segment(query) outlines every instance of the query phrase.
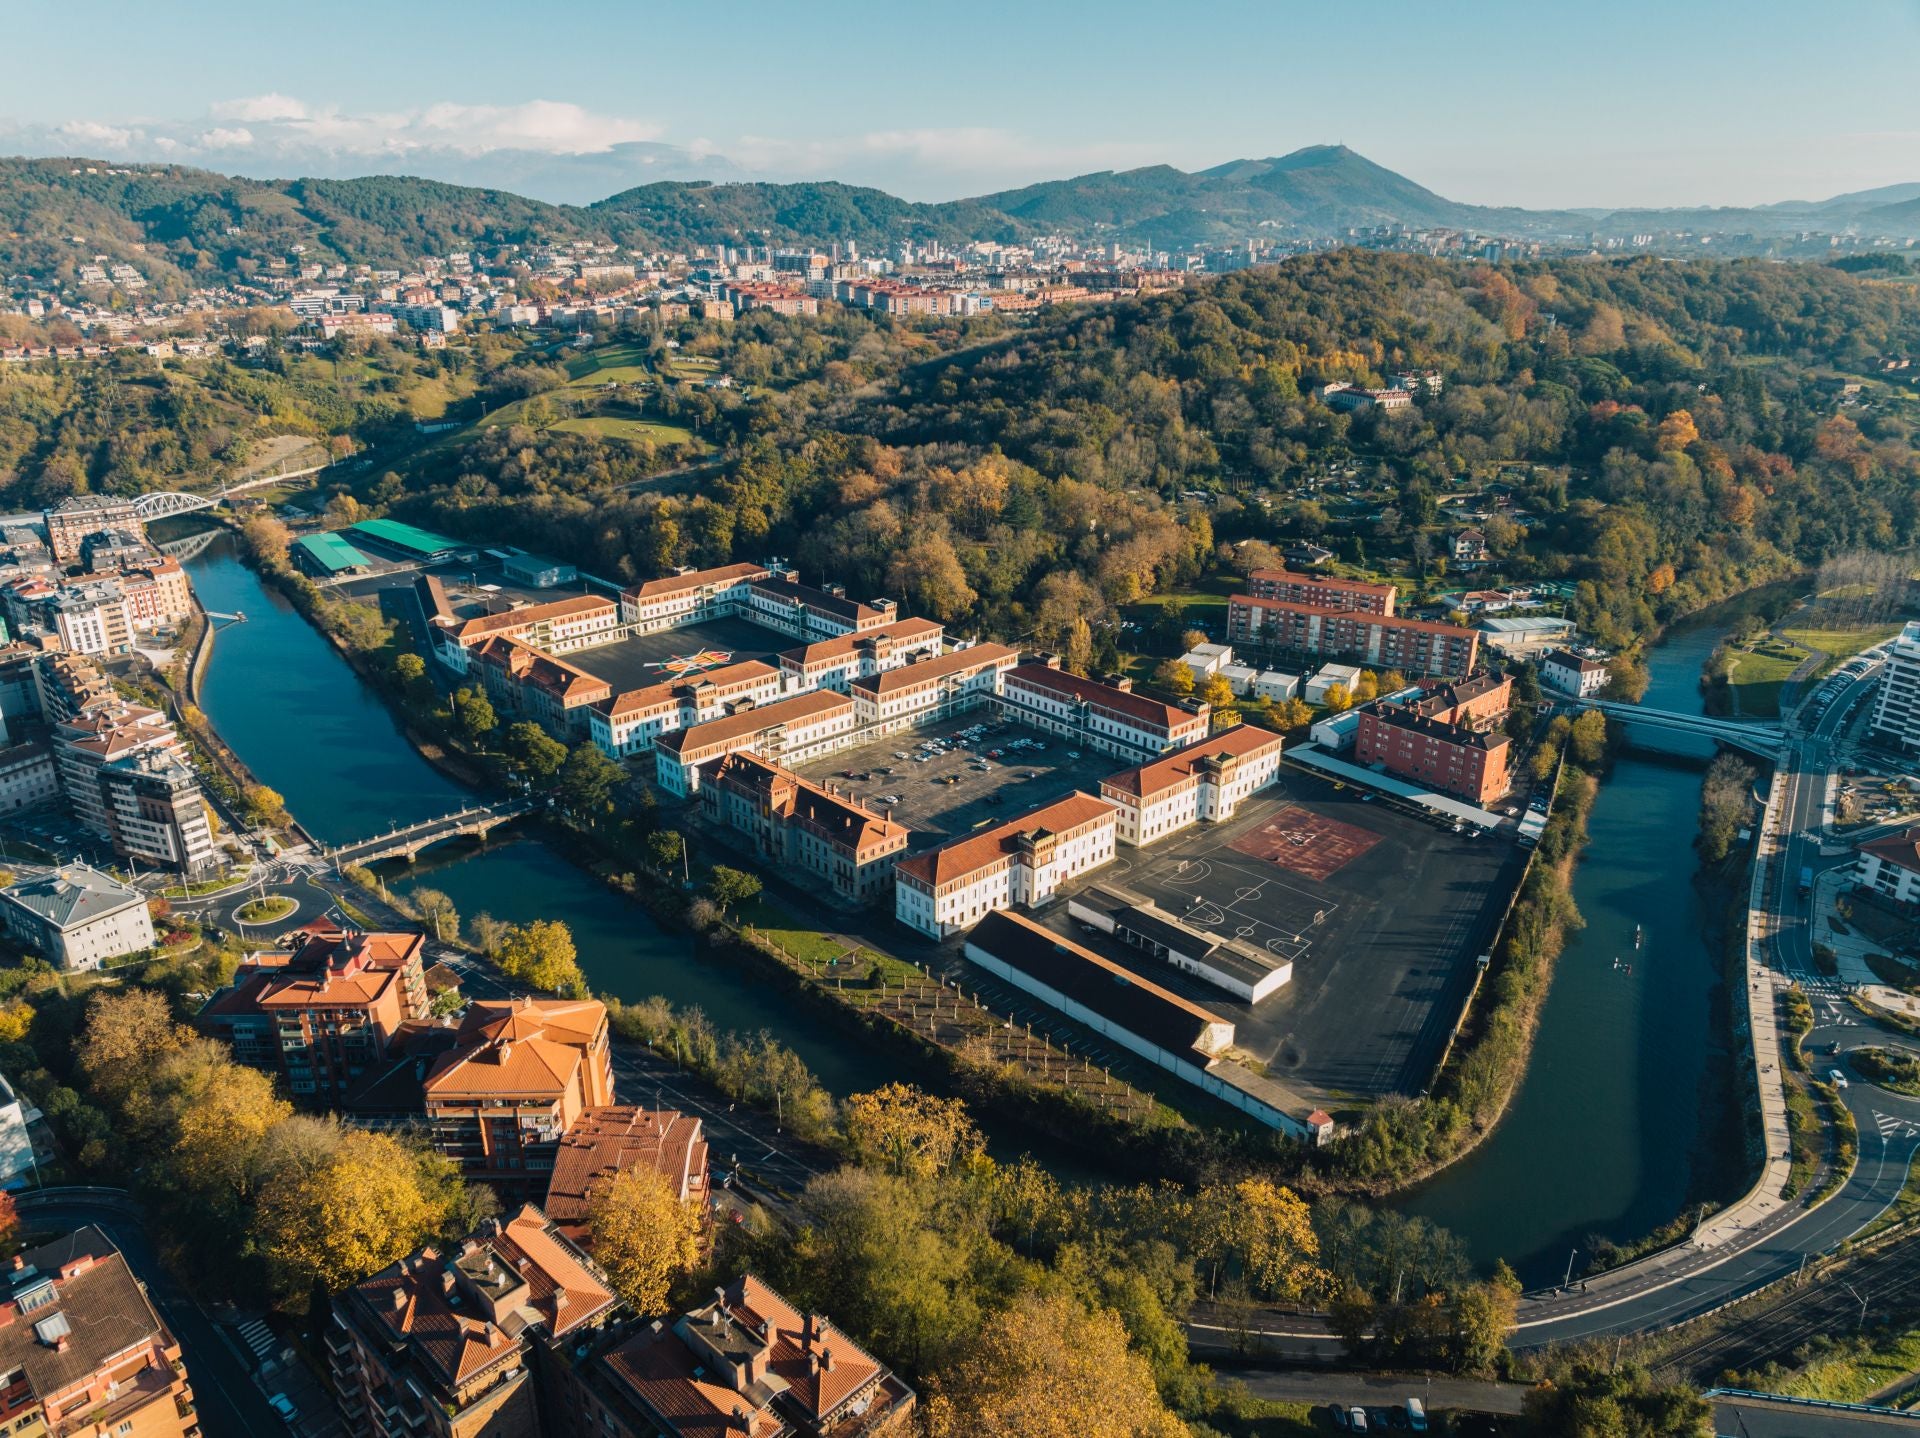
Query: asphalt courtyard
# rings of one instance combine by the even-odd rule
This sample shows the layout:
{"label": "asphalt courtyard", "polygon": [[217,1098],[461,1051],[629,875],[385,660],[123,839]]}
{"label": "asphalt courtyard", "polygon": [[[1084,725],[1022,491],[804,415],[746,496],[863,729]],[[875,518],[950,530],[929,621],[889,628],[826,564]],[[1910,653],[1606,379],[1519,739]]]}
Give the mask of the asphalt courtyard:
{"label": "asphalt courtyard", "polygon": [[680,628],[623,639],[615,643],[567,652],[559,657],[611,684],[617,693],[663,683],[728,664],[756,660],[773,662],[770,656],[799,642],[777,632],[739,618],[722,618]]}
{"label": "asphalt courtyard", "polygon": [[1019,726],[996,724],[983,709],[922,729],[902,731],[799,767],[803,776],[848,794],[909,828],[910,852],[932,847],[1051,802],[1077,789],[1097,796],[1100,780],[1125,766],[1107,755],[1072,750],[1069,742]]}
{"label": "asphalt courtyard", "polygon": [[[1256,1006],[1126,950],[1112,956],[1236,1023],[1236,1046],[1265,1064],[1273,1078],[1333,1109],[1397,1092],[1418,1093],[1427,1083],[1520,869],[1523,853],[1503,837],[1472,837],[1291,770],[1226,825],[1186,831],[1143,851],[1123,848],[1115,863],[1087,877],[1087,883],[1121,887],[1200,927],[1293,960],[1293,981]],[[1066,933],[1069,921],[1058,913],[1049,922]]]}

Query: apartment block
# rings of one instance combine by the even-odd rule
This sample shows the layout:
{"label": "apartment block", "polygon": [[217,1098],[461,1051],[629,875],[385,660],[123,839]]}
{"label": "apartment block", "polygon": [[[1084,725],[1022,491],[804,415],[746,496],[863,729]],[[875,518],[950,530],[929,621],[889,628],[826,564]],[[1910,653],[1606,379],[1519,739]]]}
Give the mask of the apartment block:
{"label": "apartment block", "polygon": [[335,1297],[325,1341],[332,1383],[350,1432],[382,1438],[537,1438],[545,1432],[586,1432],[582,1427],[543,1424],[543,1411],[571,1414],[572,1350],[588,1348],[626,1314],[604,1273],[538,1209],[529,1204],[505,1219],[490,1219],[473,1235],[445,1250],[424,1246]]}
{"label": "apartment block", "polygon": [[1887,648],[1887,656],[1869,726],[1868,737],[1871,741],[1910,754],[1920,751],[1920,622],[1909,622]]}
{"label": "apartment block", "polygon": [[1167,753],[1206,736],[1211,708],[1196,700],[1173,706],[1132,692],[1131,680],[1102,681],[1075,675],[1060,668],[1057,659],[1019,664],[1002,675],[1002,695],[1006,716],[1044,731],[1059,734],[1086,747],[1130,761]]}
{"label": "apartment block", "polygon": [[1361,708],[1355,735],[1355,762],[1364,766],[1379,766],[1399,778],[1486,807],[1504,796],[1511,787],[1508,768],[1510,741],[1495,725],[1505,712],[1512,683],[1503,676],[1477,676],[1463,685],[1442,687],[1410,702],[1382,700]]}
{"label": "apartment block", "polygon": [[202,1028],[231,1044],[236,1059],[282,1075],[296,1102],[312,1106],[338,1108],[360,1078],[388,1057],[405,1022],[426,1020],[429,1006],[422,959],[424,939],[420,934],[364,932],[318,923],[296,934],[290,950],[256,953],[240,966],[230,984],[207,1001],[198,1015]]}
{"label": "apartment block", "polygon": [[719,718],[737,709],[766,704],[794,688],[783,670],[757,660],[728,665],[695,676],[622,692],[593,705],[587,715],[589,737],[608,757],[621,758],[650,751],[661,735]]}
{"label": "apartment block", "polygon": [[701,1119],[672,1110],[651,1110],[626,1104],[587,1108],[559,1142],[542,1208],[562,1232],[584,1247],[591,1247],[587,1210],[596,1189],[632,1167],[650,1168],[666,1179],[669,1190],[681,1201],[706,1210],[709,1198],[708,1169],[709,1148]]}
{"label": "apartment block", "polygon": [[655,744],[656,778],[664,790],[680,798],[697,793],[703,766],[732,753],[746,751],[775,762],[798,762],[843,745],[851,740],[856,727],[853,700],[828,691],[798,695],[664,735]]}
{"label": "apartment block", "polygon": [[752,753],[734,752],[708,764],[698,789],[706,816],[750,838],[756,857],[785,871],[800,871],[823,879],[836,897],[850,903],[865,903],[884,893],[892,875],[893,862],[908,846],[906,827]]}
{"label": "apartment block", "polygon": [[518,998],[472,1003],[459,1026],[453,1048],[435,1063],[423,1081],[424,1112],[435,1147],[459,1163],[466,1176],[536,1197],[544,1193],[562,1138],[586,1110],[614,1103],[607,1011],[600,1001]]}
{"label": "apartment block", "polygon": [[0,920],[9,936],[59,967],[74,971],[91,971],[115,959],[150,948],[156,943],[146,895],[141,890],[82,864],[72,864],[43,875],[20,880],[0,890]]}
{"label": "apartment block", "polygon": [[1124,843],[1141,848],[1201,822],[1220,822],[1233,816],[1242,801],[1270,786],[1278,776],[1283,739],[1275,732],[1243,724],[1157,760],[1112,775],[1101,782],[1101,797],[1117,810],[1117,836]]}
{"label": "apartment block", "polygon": [[1395,586],[1327,575],[1279,570],[1264,569],[1251,571],[1247,578],[1248,593],[1254,597],[1326,609],[1371,613],[1389,617],[1395,614],[1398,592]]}
{"label": "apartment block", "polygon": [[657,1321],[584,1363],[583,1404],[569,1432],[606,1434],[610,1438],[884,1438],[904,1432],[917,1400],[912,1389],[821,1314],[800,1312],[770,1286],[749,1273],[716,1290],[711,1302],[669,1322]]}
{"label": "apartment block", "polygon": [[117,496],[88,495],[71,497],[44,511],[43,515],[49,546],[56,562],[63,567],[80,561],[83,541],[93,533],[111,530],[125,531],[144,537],[145,525],[138,512],[136,500]]}
{"label": "apartment block", "polygon": [[1228,635],[1234,644],[1307,655],[1343,658],[1377,669],[1397,669],[1409,674],[1428,675],[1468,674],[1477,664],[1479,635],[1474,631],[1447,624],[1314,606],[1241,594],[1229,600]]}
{"label": "apartment block", "polygon": [[196,1438],[200,1430],[193,1391],[179,1343],[156,1311],[143,1283],[102,1228],[90,1225],[15,1255],[0,1299],[0,1431],[21,1435],[86,1435],[90,1438]]}
{"label": "apartment block", "polygon": [[979,643],[936,656],[923,658],[854,680],[849,687],[858,723],[879,733],[926,722],[976,706],[985,696],[1000,693],[1003,676],[1020,664],[1018,652],[1001,644]]}
{"label": "apartment block", "polygon": [[985,914],[1019,905],[1036,906],[1051,898],[1063,883],[1113,860],[1118,815],[1114,805],[1084,793],[1075,793],[1023,815],[902,860],[895,864],[895,917],[901,924],[938,940],[978,922]]}

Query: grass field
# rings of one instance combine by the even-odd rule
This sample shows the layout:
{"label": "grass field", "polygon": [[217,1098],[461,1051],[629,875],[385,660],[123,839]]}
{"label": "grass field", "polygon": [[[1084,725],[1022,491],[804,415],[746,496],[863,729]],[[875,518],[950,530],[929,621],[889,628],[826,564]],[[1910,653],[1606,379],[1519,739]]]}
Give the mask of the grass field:
{"label": "grass field", "polygon": [[1738,655],[1729,676],[1729,691],[1734,703],[1734,712],[1741,717],[1773,717],[1778,715],[1782,685],[1787,677],[1807,656],[1806,649],[1769,637],[1751,652]]}
{"label": "grass field", "polygon": [[1820,650],[1828,656],[1817,669],[1815,679],[1823,676],[1860,651],[1878,644],[1900,632],[1901,622],[1834,627],[1826,627],[1821,624],[1818,615],[1802,611],[1795,619],[1781,625],[1782,636],[1807,651]]}
{"label": "grass field", "polygon": [[1780,1385],[1777,1391],[1790,1396],[1824,1399],[1835,1402],[1860,1402],[1920,1369],[1920,1329],[1908,1329],[1875,1336],[1870,1351],[1858,1354],[1844,1348],[1830,1356],[1817,1359]]}
{"label": "grass field", "polygon": [[647,349],[638,344],[622,344],[602,347],[568,358],[565,364],[570,383],[601,382],[647,377],[650,373],[647,362]]}
{"label": "grass field", "polygon": [[605,416],[573,417],[558,422],[552,427],[558,431],[595,435],[600,437],[635,442],[644,441],[657,445],[684,445],[701,447],[701,442],[686,428],[656,421]]}

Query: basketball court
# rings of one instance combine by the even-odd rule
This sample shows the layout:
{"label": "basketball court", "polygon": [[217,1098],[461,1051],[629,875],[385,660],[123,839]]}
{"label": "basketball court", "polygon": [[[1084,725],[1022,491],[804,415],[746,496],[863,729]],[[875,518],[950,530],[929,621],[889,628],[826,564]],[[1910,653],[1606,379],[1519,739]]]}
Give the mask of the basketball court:
{"label": "basketball court", "polygon": [[1289,883],[1261,860],[1238,859],[1218,850],[1210,857],[1177,859],[1132,872],[1125,880],[1184,922],[1227,938],[1238,939],[1296,963],[1306,954],[1340,905],[1325,893]]}
{"label": "basketball court", "polygon": [[1381,835],[1290,803],[1256,827],[1237,837],[1228,847],[1237,852],[1264,861],[1321,883],[1378,844]]}

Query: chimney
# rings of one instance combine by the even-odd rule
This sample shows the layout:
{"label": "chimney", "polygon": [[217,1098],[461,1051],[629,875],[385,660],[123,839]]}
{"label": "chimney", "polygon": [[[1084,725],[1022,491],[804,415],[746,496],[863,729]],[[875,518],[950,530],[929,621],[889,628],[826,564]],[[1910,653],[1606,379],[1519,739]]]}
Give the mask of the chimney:
{"label": "chimney", "polygon": [[823,1346],[820,1353],[821,1371],[830,1373],[834,1365],[834,1357],[831,1349]]}
{"label": "chimney", "polygon": [[503,1040],[498,1047],[498,1060],[503,1066],[509,1061],[512,1050],[512,1042]]}
{"label": "chimney", "polygon": [[566,1308],[568,1303],[568,1293],[562,1289],[555,1289],[553,1296],[553,1300],[556,1316]]}
{"label": "chimney", "polygon": [[393,1301],[392,1306],[397,1311],[403,1310],[407,1305],[407,1294],[404,1287],[396,1286],[392,1295]]}
{"label": "chimney", "polygon": [[57,1339],[54,1345],[56,1352],[63,1353],[67,1352],[71,1345],[70,1335],[62,1334]]}

